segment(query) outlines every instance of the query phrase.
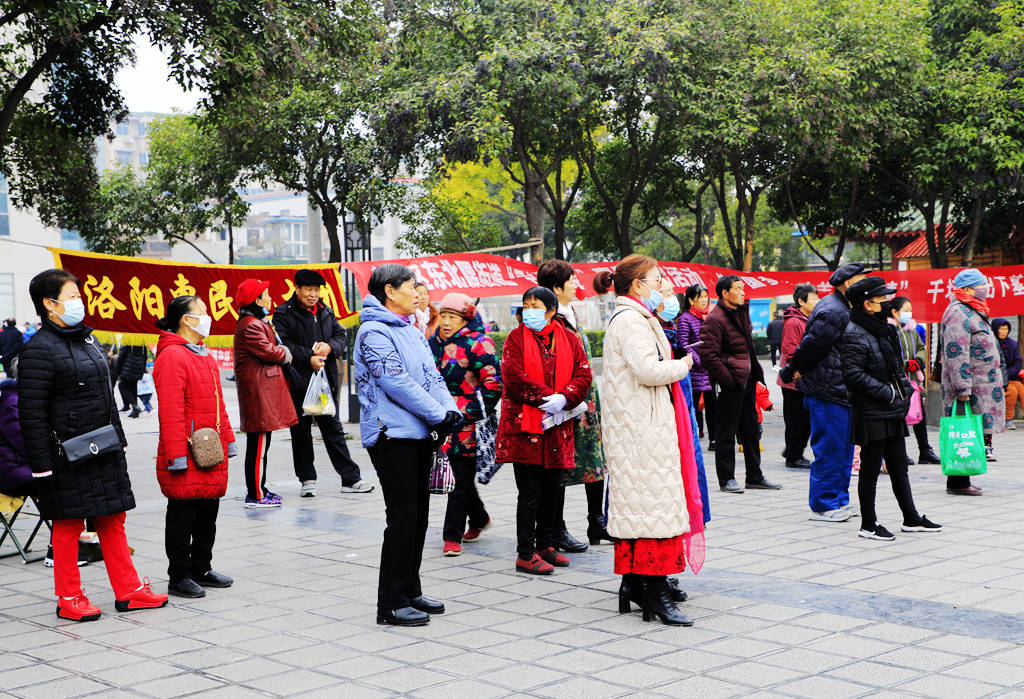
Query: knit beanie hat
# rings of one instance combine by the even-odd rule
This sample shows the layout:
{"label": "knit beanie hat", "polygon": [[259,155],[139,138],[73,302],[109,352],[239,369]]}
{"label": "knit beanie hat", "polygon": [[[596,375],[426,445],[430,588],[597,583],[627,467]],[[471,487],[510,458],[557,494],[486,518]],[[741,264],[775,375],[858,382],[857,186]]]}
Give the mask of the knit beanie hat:
{"label": "knit beanie hat", "polygon": [[468,295],[457,292],[450,292],[440,302],[439,312],[452,312],[457,314],[468,320],[476,316],[476,308],[471,299]]}
{"label": "knit beanie hat", "polygon": [[955,277],[953,282],[954,288],[967,288],[987,285],[988,281],[982,272],[975,268],[968,268],[959,272]]}

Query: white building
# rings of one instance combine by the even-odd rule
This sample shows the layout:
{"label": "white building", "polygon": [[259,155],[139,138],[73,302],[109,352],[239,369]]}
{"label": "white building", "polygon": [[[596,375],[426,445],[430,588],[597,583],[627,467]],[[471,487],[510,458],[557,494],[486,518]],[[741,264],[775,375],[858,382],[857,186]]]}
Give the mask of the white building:
{"label": "white building", "polygon": [[124,121],[112,123],[111,129],[115,137],[111,140],[104,136],[98,137],[95,142],[96,152],[95,159],[97,171],[101,172],[113,168],[115,164],[130,166],[138,175],[142,175],[149,161],[149,146],[148,131],[150,123],[157,119],[169,115],[153,112],[129,113]]}

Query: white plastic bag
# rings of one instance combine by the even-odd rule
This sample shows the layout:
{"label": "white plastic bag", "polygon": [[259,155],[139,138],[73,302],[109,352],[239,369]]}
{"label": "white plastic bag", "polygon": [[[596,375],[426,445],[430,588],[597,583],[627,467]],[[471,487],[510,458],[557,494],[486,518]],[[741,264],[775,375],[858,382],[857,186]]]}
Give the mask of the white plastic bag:
{"label": "white plastic bag", "polygon": [[304,415],[317,416],[332,416],[336,414],[336,408],[325,370],[322,366],[311,378],[302,404]]}

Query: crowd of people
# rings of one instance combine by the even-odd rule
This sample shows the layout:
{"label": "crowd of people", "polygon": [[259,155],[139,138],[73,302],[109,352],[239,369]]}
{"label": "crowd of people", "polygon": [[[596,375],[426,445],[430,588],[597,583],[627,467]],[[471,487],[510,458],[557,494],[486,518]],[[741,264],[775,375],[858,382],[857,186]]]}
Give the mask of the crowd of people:
{"label": "crowd of people", "polygon": [[[605,330],[600,390],[593,371],[591,347],[572,306],[579,285],[571,265],[556,259],[540,265],[536,285],[522,294],[521,321],[505,338],[500,357],[473,298],[453,291],[434,303],[408,266],[381,264],[371,275],[352,352],[353,376],[361,405],[360,432],[386,503],[377,602],[377,623],[418,627],[444,611],[444,603],[425,597],[419,577],[434,476],[449,465],[452,479],[444,520],[442,554],[453,558],[482,537],[492,521],[476,483],[481,463],[510,464],[517,490],[515,570],[547,576],[592,545],[612,542],[620,613],[639,605],[644,619],[688,627],[694,622],[677,606],[688,598],[673,575],[704,564],[704,527],[711,518],[704,455],[713,453],[719,489],[728,494],[780,489],[761,470],[761,411],[773,409],[755,346],[743,279],[727,274],[715,283],[713,304],[704,285],[675,290],[652,257],[632,254],[594,279],[595,292],[616,296]],[[772,362],[783,397],[786,468],[809,469],[809,519],[835,523],[860,517],[859,537],[888,541],[896,536],[876,518],[878,474],[887,471],[906,533],[936,532],[943,528],[915,509],[905,440],[913,427],[920,463],[939,463],[923,420],[927,352],[909,300],[857,262],[831,274],[832,292],[820,300],[815,286],[800,284],[772,331]],[[126,445],[109,360],[87,326],[77,278],[56,268],[36,275],[29,290],[41,322],[0,389],[0,492],[34,495],[43,517],[53,521],[52,551],[58,617],[86,621],[101,615],[80,588],[77,542],[84,527],[96,531],[119,611],[159,607],[168,601],[134,570],[125,536],[125,513],[135,505],[124,452]],[[245,448],[246,507],[281,507],[282,497],[266,489],[271,433],[288,427],[301,497],[317,495],[311,428],[316,422],[344,493],[372,492],[348,451],[337,408],[338,360],[348,355],[347,336],[320,295],[323,277],[307,269],[296,271],[293,297],[275,309],[265,281],[247,279],[236,290],[235,376]],[[195,599],[234,581],[212,567],[219,502],[226,492],[229,460],[239,453],[223,396],[218,366],[204,344],[213,323],[202,298],[180,295],[161,318],[151,379],[160,421],[155,476],[167,501],[165,535],[169,594]],[[996,460],[991,437],[1009,425],[1024,393],[1019,350],[1005,319],[990,319],[985,297],[989,282],[979,270],[961,270],[938,332],[934,377],[941,385],[946,416],[959,404],[981,418],[988,460]],[[145,395],[131,389],[149,375],[145,351],[128,350],[115,363],[126,405]],[[581,483],[587,503],[587,542],[574,538],[565,519],[566,491]],[[946,491],[953,495],[982,495],[968,476],[950,476]],[[318,380],[332,397],[311,411],[304,394]],[[859,513],[849,499],[857,451]],[[735,476],[737,447],[744,458],[743,486]]]}

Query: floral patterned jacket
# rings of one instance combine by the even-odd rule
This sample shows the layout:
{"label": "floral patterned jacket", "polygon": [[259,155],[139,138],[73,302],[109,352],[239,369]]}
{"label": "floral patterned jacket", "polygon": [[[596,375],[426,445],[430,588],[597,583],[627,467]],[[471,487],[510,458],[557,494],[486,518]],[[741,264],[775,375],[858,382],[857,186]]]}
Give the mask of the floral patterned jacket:
{"label": "floral patterned jacket", "polygon": [[445,341],[440,338],[439,331],[435,331],[428,341],[438,369],[458,408],[466,419],[463,428],[453,435],[450,457],[474,457],[476,453],[476,432],[474,423],[483,418],[478,392],[483,400],[483,405],[488,415],[494,412],[502,394],[502,384],[499,360],[496,356],[494,342],[485,333],[481,317],[478,313],[468,324]]}
{"label": "floral patterned jacket", "polygon": [[955,397],[959,395],[970,395],[970,407],[973,414],[982,416],[983,427],[986,433],[1003,432],[1005,427],[1005,409],[1000,349],[998,340],[993,333],[988,319],[976,310],[957,300],[952,300],[943,315],[941,323],[942,361],[942,387],[943,401],[946,415],[950,415]]}

